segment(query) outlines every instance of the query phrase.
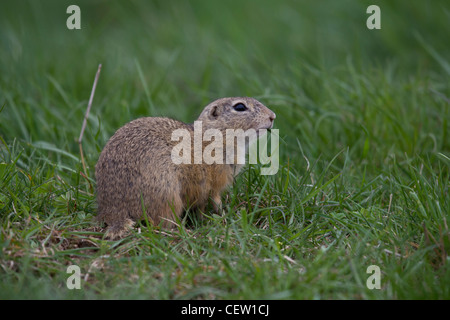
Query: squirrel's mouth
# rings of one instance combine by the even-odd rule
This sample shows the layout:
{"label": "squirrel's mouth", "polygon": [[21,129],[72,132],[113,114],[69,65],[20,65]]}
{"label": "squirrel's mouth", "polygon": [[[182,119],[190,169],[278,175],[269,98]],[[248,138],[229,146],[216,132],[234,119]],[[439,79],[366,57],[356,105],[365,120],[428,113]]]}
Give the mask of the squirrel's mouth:
{"label": "squirrel's mouth", "polygon": [[267,133],[265,132],[269,130],[273,127],[273,122],[270,123],[270,124],[257,129],[256,132],[257,130],[257,134],[258,138],[261,134]]}

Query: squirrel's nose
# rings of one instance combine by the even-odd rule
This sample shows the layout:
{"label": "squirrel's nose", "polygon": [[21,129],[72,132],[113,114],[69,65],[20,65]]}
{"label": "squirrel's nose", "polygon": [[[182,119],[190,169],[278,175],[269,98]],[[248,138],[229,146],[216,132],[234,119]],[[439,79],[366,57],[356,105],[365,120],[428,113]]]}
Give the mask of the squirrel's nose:
{"label": "squirrel's nose", "polygon": [[275,120],[276,116],[276,114],[272,112],[272,113],[269,117],[269,119],[273,122]]}

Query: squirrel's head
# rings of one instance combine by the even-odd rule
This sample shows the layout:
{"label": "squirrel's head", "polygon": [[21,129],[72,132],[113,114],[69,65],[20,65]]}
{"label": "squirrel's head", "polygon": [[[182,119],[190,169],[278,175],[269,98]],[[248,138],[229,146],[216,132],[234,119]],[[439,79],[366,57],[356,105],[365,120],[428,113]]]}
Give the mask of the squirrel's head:
{"label": "squirrel's head", "polygon": [[274,120],[276,117],[275,113],[255,99],[248,97],[230,97],[216,100],[207,105],[196,121],[201,121],[204,129],[214,128],[223,131],[227,129],[244,129],[242,130],[255,129],[258,133],[258,130],[272,128]]}

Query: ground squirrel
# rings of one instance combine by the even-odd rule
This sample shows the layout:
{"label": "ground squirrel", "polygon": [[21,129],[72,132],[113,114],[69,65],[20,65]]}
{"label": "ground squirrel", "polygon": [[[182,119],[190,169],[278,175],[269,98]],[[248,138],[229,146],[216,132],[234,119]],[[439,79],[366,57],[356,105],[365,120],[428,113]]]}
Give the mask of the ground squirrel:
{"label": "ground squirrel", "polygon": [[[95,168],[97,186],[98,220],[107,224],[107,236],[111,238],[121,237],[138,220],[144,218],[143,212],[152,223],[167,228],[173,227],[174,215],[180,217],[187,208],[197,209],[203,212],[210,198],[216,212],[221,206],[221,192],[233,181],[233,177],[238,173],[242,165],[225,161],[208,164],[204,162],[200,164],[194,162],[177,164],[173,160],[173,151],[178,142],[173,140],[172,132],[182,128],[185,132],[192,133],[190,142],[194,142],[194,125],[163,117],[144,117],[131,121],[119,129],[109,140],[101,153]],[[271,128],[276,114],[255,99],[246,97],[235,97],[215,100],[206,106],[195,123],[201,123],[201,136],[207,129],[216,129],[225,136],[227,129],[255,130],[257,134]],[[204,151],[209,142],[202,141],[200,152]],[[223,155],[227,158],[226,151],[226,139],[223,139]],[[190,157],[194,161],[194,153]]]}

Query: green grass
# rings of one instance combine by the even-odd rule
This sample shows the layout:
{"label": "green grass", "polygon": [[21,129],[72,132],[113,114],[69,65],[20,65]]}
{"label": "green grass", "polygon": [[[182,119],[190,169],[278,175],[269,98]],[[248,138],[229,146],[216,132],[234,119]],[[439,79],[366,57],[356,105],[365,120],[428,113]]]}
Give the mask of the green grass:
{"label": "green grass", "polygon": [[[449,299],[450,204],[449,189],[450,172],[449,111],[450,87],[448,29],[450,6],[444,1],[424,2],[378,1],[382,14],[382,30],[366,29],[368,1],[311,2],[281,1],[204,1],[111,3],[80,1],[82,30],[66,30],[68,1],[3,3],[0,15],[0,227],[0,299],[88,299],[92,298],[193,299]],[[205,220],[187,219],[176,232],[168,233],[141,223],[130,236],[118,241],[103,240],[103,230],[93,221],[96,214],[94,167],[103,146],[117,128],[136,117],[164,115],[191,123],[208,102],[221,96],[254,96],[278,114],[274,125],[280,132],[280,169],[275,176],[261,176],[259,165],[247,166],[222,198],[226,214],[220,217],[207,211]],[[98,63],[103,65],[83,141],[83,147],[88,167],[84,175],[77,142]],[[82,272],[81,290],[68,290],[66,267],[76,263]],[[381,289],[368,290],[366,268],[373,264],[381,268]]]}

